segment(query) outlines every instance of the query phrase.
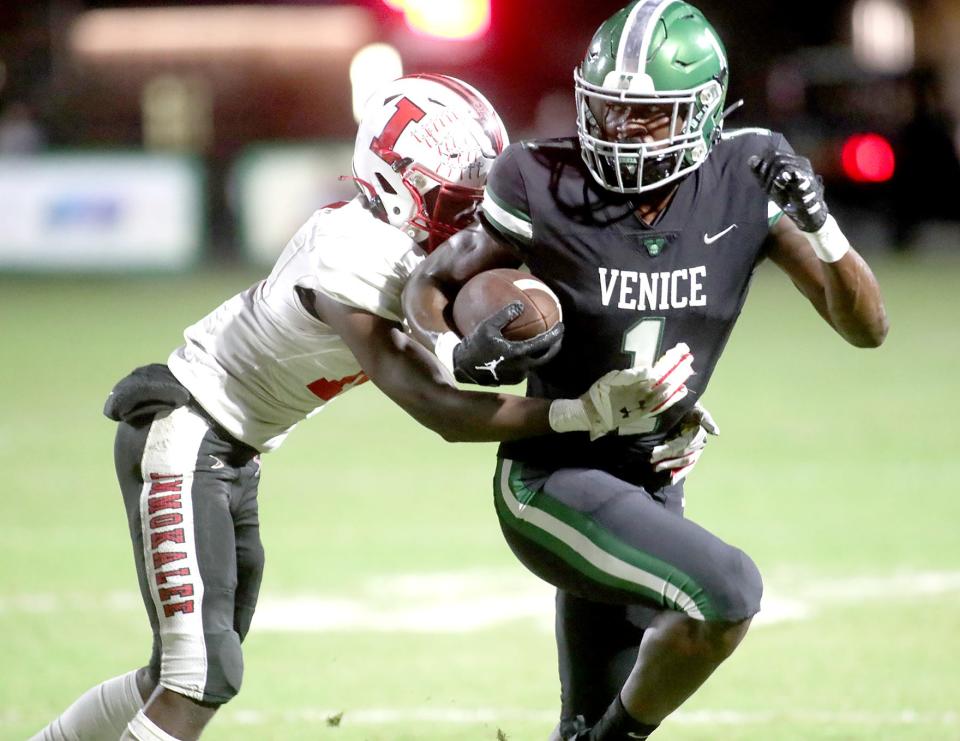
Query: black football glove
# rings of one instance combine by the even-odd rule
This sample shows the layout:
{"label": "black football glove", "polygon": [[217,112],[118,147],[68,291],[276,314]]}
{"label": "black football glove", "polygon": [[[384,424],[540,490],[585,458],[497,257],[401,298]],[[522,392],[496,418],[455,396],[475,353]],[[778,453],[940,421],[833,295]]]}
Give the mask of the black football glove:
{"label": "black football glove", "polygon": [[824,190],[821,178],[815,173],[809,160],[806,157],[770,148],[761,156],[754,155],[748,160],[748,164],[765,192],[797,225],[804,232],[816,232],[823,226],[829,213],[824,198]]}
{"label": "black football glove", "polygon": [[563,333],[563,323],[559,322],[547,331],[527,340],[513,341],[506,339],[501,332],[504,327],[523,313],[524,305],[520,302],[513,302],[483,321],[453,349],[454,376],[458,381],[486,386],[511,385],[520,383],[531,369],[549,361],[559,352]]}

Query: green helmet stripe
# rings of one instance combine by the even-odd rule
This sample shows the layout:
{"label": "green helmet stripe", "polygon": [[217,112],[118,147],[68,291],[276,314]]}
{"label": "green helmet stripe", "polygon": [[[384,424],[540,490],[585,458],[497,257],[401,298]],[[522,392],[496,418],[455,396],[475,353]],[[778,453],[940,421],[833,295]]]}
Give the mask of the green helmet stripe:
{"label": "green helmet stripe", "polygon": [[658,21],[667,6],[675,0],[640,0],[631,10],[625,23],[617,53],[617,69],[635,73],[645,73],[650,44]]}

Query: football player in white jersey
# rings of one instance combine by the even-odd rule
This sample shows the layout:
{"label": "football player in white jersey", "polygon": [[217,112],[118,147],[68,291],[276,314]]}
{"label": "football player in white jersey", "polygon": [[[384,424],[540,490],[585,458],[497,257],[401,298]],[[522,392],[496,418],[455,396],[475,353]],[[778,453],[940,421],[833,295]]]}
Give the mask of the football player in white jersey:
{"label": "football player in white jersey", "polygon": [[243,670],[241,647],[255,608],[264,563],[256,508],[261,454],[275,449],[299,422],[348,389],[370,380],[418,421],[450,440],[506,440],[558,431],[587,431],[597,436],[668,408],[685,396],[689,364],[671,374],[624,371],[608,373],[578,399],[549,400],[457,389],[449,371],[462,378],[474,357],[504,356],[500,369],[515,381],[557,351],[563,325],[529,341],[507,342],[499,331],[523,306],[507,306],[467,337],[449,344],[446,368],[401,329],[400,295],[408,275],[430,250],[472,222],[491,163],[507,144],[507,134],[496,112],[479,92],[457,79],[439,75],[419,75],[396,80],[371,97],[358,130],[353,167],[360,194],[348,203],[319,210],[294,234],[268,277],[230,299],[184,332],[185,342],[164,363],[141,367],[116,385],[103,411],[119,423],[115,449],[117,475],[125,502],[141,592],[153,630],[153,653],[148,665],[93,687],[34,738],[43,741],[70,739],[197,739],[218,708],[239,692]]}

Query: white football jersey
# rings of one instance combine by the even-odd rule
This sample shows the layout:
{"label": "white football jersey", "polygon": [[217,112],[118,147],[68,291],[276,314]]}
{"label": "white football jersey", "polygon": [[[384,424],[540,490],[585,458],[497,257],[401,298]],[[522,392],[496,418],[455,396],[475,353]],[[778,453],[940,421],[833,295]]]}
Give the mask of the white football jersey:
{"label": "white football jersey", "polygon": [[357,360],[337,333],[304,310],[295,290],[296,285],[316,290],[340,302],[395,321],[401,321],[400,294],[410,274],[425,255],[418,245],[399,230],[377,219],[355,199],[342,207],[319,209],[297,232],[285,248],[267,278],[231,298],[184,332],[185,344],[174,351],[168,359],[169,368],[209,414],[238,439],[263,452],[277,448],[298,422],[318,411],[336,395],[367,380]]}

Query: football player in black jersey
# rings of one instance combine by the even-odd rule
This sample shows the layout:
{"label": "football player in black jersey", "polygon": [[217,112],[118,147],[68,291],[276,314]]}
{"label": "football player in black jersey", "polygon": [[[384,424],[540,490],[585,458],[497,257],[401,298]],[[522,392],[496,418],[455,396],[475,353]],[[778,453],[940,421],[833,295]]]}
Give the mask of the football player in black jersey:
{"label": "football player in black jersey", "polygon": [[[723,44],[701,12],[682,0],[635,0],[600,26],[574,75],[578,112],[578,138],[514,143],[499,156],[488,179],[482,217],[484,232],[465,232],[430,255],[405,289],[405,313],[414,333],[426,344],[450,348],[447,304],[464,281],[481,270],[525,264],[561,298],[565,328],[561,351],[548,363],[529,370],[529,395],[574,398],[598,375],[610,369],[651,366],[669,348],[686,343],[697,373],[688,381],[689,395],[669,411],[623,434],[611,434],[592,442],[585,434],[549,435],[501,444],[494,482],[496,507],[504,535],[518,558],[533,572],[557,586],[557,633],[562,691],[562,721],[552,738],[645,739],[667,715],[680,706],[739,644],[760,604],[762,585],[758,569],[748,556],[682,516],[682,482],[657,471],[653,460],[665,442],[683,431],[683,417],[703,394],[743,304],[755,268],[765,257],[783,269],[829,325],[856,347],[876,347],[885,340],[887,322],[877,281],[828,211],[820,182],[807,159],[795,154],[782,134],[760,129],[722,131],[729,70]],[[469,360],[479,363],[489,358],[474,343]]]}

